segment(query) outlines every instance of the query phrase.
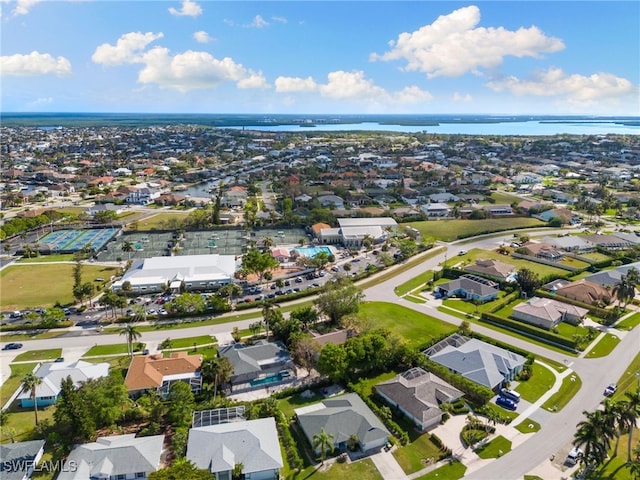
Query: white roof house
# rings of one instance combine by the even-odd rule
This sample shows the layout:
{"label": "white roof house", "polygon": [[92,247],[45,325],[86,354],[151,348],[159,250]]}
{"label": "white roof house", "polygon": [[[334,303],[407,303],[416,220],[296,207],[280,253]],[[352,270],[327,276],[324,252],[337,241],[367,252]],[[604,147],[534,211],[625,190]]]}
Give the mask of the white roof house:
{"label": "white roof house", "polygon": [[383,241],[388,237],[387,228],[397,229],[397,222],[393,219],[389,217],[372,217],[370,218],[342,218],[338,219],[339,228],[327,228],[320,230],[319,239],[326,244],[342,242],[345,246],[354,247],[360,247],[365,237],[371,237],[376,244]]}
{"label": "white roof house", "polygon": [[236,257],[232,255],[224,255],[213,254],[209,255],[190,255],[167,257],[154,257],[137,260],[121,279],[112,284],[112,290],[120,290],[125,282],[130,282],[132,291],[148,293],[163,290],[172,283],[180,285],[183,281],[187,290],[202,290],[209,289],[232,282],[235,274],[237,263]]}
{"label": "white roof house", "polygon": [[96,442],[79,445],[72,450],[63,468],[56,480],[116,479],[130,479],[135,478],[146,479],[150,473],[155,471],[160,467],[161,454],[163,449],[164,435],[135,438],[134,434],[97,438]]}
{"label": "white roof house", "polygon": [[[36,389],[36,399],[39,406],[43,406],[50,405],[56,402],[61,389],[61,381],[70,376],[73,382],[76,387],[80,382],[108,376],[110,364],[105,362],[96,364],[80,360],[72,362],[43,363],[35,373],[35,375],[41,378],[42,382]],[[22,391],[17,397],[23,408],[29,407],[33,407],[33,400],[29,392]]]}
{"label": "white roof house", "polygon": [[198,468],[208,470],[219,479],[231,478],[231,474],[236,464],[242,464],[242,472],[246,478],[268,480],[279,478],[279,470],[284,466],[274,417],[253,420],[224,423],[202,427],[190,428],[186,456]]}

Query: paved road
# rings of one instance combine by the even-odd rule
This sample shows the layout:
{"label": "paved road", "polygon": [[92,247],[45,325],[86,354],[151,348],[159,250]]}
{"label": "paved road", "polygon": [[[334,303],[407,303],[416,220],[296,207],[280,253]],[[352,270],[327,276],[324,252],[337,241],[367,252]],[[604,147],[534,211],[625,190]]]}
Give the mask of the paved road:
{"label": "paved road", "polygon": [[[607,385],[621,376],[640,349],[640,327],[627,333],[613,352],[605,358],[589,359],[571,357],[474,324],[473,329],[478,332],[532,352],[537,355],[565,363],[578,374],[583,383],[582,388],[566,407],[554,415],[552,420],[544,424],[540,431],[506,455],[471,473],[465,477],[473,480],[520,479],[537,466],[546,462],[569,444],[573,436],[576,424],[584,418],[581,412],[594,410],[603,398],[602,392]],[[458,318],[448,315],[426,304],[418,304],[396,297],[393,288],[444,262],[445,252],[424,262],[418,266],[401,273],[391,279],[373,286],[365,291],[366,300],[393,302],[457,325],[462,321]],[[96,334],[88,331],[78,336],[67,336],[60,338],[28,341],[24,345],[30,350],[62,347],[72,350],[105,344],[122,343],[123,337],[116,334]],[[168,337],[177,338],[209,334],[224,338],[228,335],[232,327],[247,328],[255,319],[231,323],[174,330],[163,330],[143,333],[141,341],[150,344],[157,344]],[[511,240],[512,236],[506,233],[499,236],[489,236],[470,241],[447,244],[446,257],[453,264],[460,249],[484,248],[489,249]],[[0,362],[5,365],[25,349],[17,351],[0,351]],[[565,231],[544,231],[548,235]],[[256,312],[256,319],[261,315]]]}

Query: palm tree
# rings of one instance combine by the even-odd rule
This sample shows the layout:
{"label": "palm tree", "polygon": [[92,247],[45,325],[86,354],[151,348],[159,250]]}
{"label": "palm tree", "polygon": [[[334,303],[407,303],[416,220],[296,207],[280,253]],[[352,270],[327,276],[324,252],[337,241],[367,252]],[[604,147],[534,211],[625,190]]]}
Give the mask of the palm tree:
{"label": "palm tree", "polygon": [[619,303],[623,303],[622,307],[626,308],[627,304],[634,298],[635,294],[635,285],[631,279],[627,275],[623,275],[619,281],[614,285],[612,292],[618,299]]}
{"label": "palm tree", "polygon": [[273,246],[274,244],[274,240],[270,237],[265,237],[262,242],[264,247],[267,248],[269,248]]}
{"label": "palm tree", "polygon": [[623,401],[623,408],[625,412],[624,416],[628,430],[628,454],[627,461],[631,462],[632,443],[633,431],[637,424],[638,418],[640,415],[640,385],[633,391],[629,391],[625,392],[625,398]]}
{"label": "palm tree", "polygon": [[607,420],[603,412],[599,410],[591,412],[583,412],[587,418],[578,424],[578,429],[574,435],[573,444],[578,447],[583,447],[584,453],[583,460],[588,467],[594,467],[602,463],[605,459],[610,446],[610,442],[613,432],[609,429]]}
{"label": "palm tree", "polygon": [[128,258],[130,261],[131,256],[131,252],[134,250],[133,245],[131,241],[125,240],[122,245],[121,250],[126,253],[128,253]]}
{"label": "palm tree", "polygon": [[269,336],[270,322],[274,313],[274,309],[280,306],[269,301],[263,301],[262,314],[264,320],[266,331],[266,337],[268,341]]}
{"label": "palm tree", "polygon": [[141,334],[134,325],[128,324],[119,329],[119,334],[126,336],[129,356],[132,358],[133,356],[133,342],[141,338]]}
{"label": "palm tree", "polygon": [[37,390],[38,386],[42,384],[42,378],[32,373],[28,373],[22,380],[23,386],[23,391],[29,393],[30,397],[34,401],[34,406],[35,424],[38,425],[37,395]]}
{"label": "palm tree", "polygon": [[328,452],[330,453],[333,452],[334,448],[333,442],[334,436],[333,434],[326,432],[323,427],[320,432],[313,436],[313,447],[316,451],[320,450],[321,462],[324,466],[324,461]]}
{"label": "palm tree", "polygon": [[215,399],[217,392],[217,387],[229,381],[233,372],[233,367],[226,357],[214,357],[206,359],[202,364],[201,369],[201,374],[204,381],[214,385],[214,393],[213,398]]}

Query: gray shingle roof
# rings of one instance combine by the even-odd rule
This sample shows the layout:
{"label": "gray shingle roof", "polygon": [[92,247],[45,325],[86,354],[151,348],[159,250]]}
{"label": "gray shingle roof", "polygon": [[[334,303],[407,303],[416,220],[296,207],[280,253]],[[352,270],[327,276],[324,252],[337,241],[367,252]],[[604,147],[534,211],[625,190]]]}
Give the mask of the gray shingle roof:
{"label": "gray shingle roof", "polygon": [[30,462],[35,460],[38,454],[45,444],[45,440],[34,440],[30,441],[20,442],[0,445],[0,477],[4,480],[22,480],[27,472],[26,470],[19,470],[17,465],[27,465],[22,462]]}
{"label": "gray shingle roof", "polygon": [[199,468],[206,469],[214,473],[232,470],[236,464],[242,463],[244,474],[269,470],[276,470],[282,468],[283,464],[274,417],[269,417],[250,421],[233,422],[190,429],[187,450],[187,459],[191,461]]}
{"label": "gray shingle roof", "polygon": [[366,444],[382,438],[387,438],[390,434],[381,422],[357,394],[353,393],[327,399],[317,404],[295,410],[300,426],[311,443],[313,437],[323,429],[332,435],[334,443],[337,444],[348,441],[351,435],[357,435],[360,442]]}
{"label": "gray shingle roof", "polygon": [[241,344],[235,344],[223,347],[219,349],[219,355],[228,358],[234,369],[234,376],[261,371],[261,365],[275,362],[271,360],[288,361],[290,357],[284,345],[280,342],[272,342],[260,341],[251,346],[245,346]]}
{"label": "gray shingle roof", "polygon": [[85,480],[92,476],[105,475],[109,477],[124,474],[134,474],[140,472],[147,474],[156,470],[159,466],[164,440],[164,435],[135,438],[135,434],[124,435],[98,438],[96,442],[79,445],[71,452],[65,465],[75,462],[76,468],[64,468],[56,480]]}

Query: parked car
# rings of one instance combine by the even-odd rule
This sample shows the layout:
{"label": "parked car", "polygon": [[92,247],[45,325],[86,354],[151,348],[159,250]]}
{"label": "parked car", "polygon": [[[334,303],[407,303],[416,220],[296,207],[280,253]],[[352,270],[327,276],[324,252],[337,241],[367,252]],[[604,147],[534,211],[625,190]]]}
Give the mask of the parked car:
{"label": "parked car", "polygon": [[21,343],[7,343],[3,348],[3,350],[10,350],[19,349],[23,347],[23,344]]}
{"label": "parked car", "polygon": [[617,385],[615,384],[611,384],[607,386],[604,391],[604,395],[608,397],[612,395],[616,392],[617,388]]}
{"label": "parked car", "polygon": [[65,361],[64,357],[59,357],[57,358],[56,358],[54,362],[57,363],[61,363]]}
{"label": "parked car", "polygon": [[500,396],[496,400],[496,404],[506,409],[515,411],[517,408],[517,403],[512,400],[508,398]]}
{"label": "parked car", "polygon": [[458,254],[460,256],[462,256],[468,253],[466,250],[460,250]]}
{"label": "parked car", "polygon": [[502,388],[500,391],[501,395],[507,398],[512,400],[517,403],[521,400],[521,396],[518,392],[506,388]]}
{"label": "parked car", "polygon": [[580,448],[574,447],[569,453],[565,462],[566,464],[571,465],[576,465],[582,456],[583,454],[582,450]]}

